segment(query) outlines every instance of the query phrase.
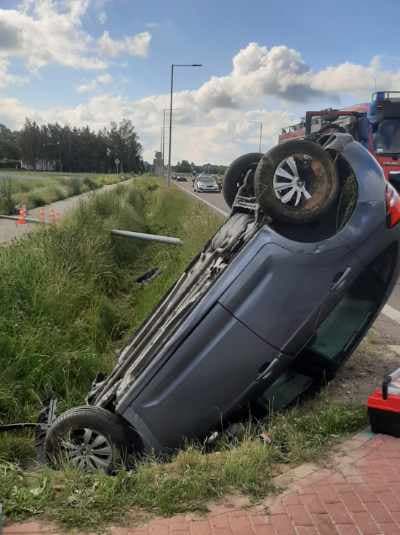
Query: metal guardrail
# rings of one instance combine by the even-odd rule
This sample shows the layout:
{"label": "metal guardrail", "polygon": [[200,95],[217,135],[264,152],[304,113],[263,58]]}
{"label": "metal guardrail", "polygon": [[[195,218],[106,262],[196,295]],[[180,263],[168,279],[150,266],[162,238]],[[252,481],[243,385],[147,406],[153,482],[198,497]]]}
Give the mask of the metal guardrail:
{"label": "metal guardrail", "polygon": [[[33,223],[46,224],[50,224],[50,222],[48,221],[43,221],[39,219],[27,216],[24,217],[26,218],[24,218],[27,223]],[[19,218],[19,216],[4,215],[0,215],[0,219],[5,219],[17,221]]]}
{"label": "metal guardrail", "polygon": [[181,245],[184,243],[178,238],[160,235],[156,235],[136,232],[128,231],[126,230],[114,229],[110,231],[112,235],[120,236],[148,241],[153,241],[170,244],[177,245]]}

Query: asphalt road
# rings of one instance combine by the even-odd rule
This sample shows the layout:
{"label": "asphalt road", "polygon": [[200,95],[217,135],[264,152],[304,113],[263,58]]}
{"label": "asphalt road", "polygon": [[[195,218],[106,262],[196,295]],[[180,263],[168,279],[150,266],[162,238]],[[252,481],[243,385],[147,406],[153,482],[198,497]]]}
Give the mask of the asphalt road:
{"label": "asphalt road", "polygon": [[[384,336],[388,343],[396,345],[400,345],[400,280],[399,278],[388,303],[384,308],[380,316],[376,321],[375,326]],[[225,202],[221,193],[194,193],[192,187],[191,181],[186,183],[182,182],[176,184],[187,192],[187,193],[196,197],[223,215],[229,216],[229,208]]]}
{"label": "asphalt road", "polygon": [[[85,193],[52,203],[43,207],[46,219],[50,220],[50,211],[53,210],[60,217],[70,210],[78,206],[80,202],[84,201],[99,192],[103,192],[113,188],[116,184],[107,185],[95,191]],[[11,220],[0,219],[0,245],[8,243],[38,228],[40,225],[36,223],[29,223],[21,225],[16,224],[16,222]],[[40,219],[40,214],[41,208],[29,210],[27,215],[34,218]],[[127,183],[130,181],[121,182],[122,185]]]}

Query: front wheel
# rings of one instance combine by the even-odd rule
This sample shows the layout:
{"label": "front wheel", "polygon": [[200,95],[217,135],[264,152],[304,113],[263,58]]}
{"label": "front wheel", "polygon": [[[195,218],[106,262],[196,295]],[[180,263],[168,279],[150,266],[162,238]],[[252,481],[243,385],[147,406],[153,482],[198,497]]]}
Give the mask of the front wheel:
{"label": "front wheel", "polygon": [[255,184],[257,201],[265,213],[281,222],[296,224],[302,224],[314,221],[323,215],[332,205],[336,199],[338,193],[339,183],[334,164],[328,153],[322,149],[320,145],[308,140],[291,140],[276,146],[266,153],[260,161],[255,172]]}
{"label": "front wheel", "polygon": [[100,407],[83,406],[71,409],[60,415],[50,427],[47,433],[45,444],[46,453],[49,460],[56,466],[62,466],[66,463],[83,471],[93,471],[100,470],[106,473],[111,473],[119,465],[123,465],[127,459],[127,453],[129,446],[129,440],[127,430],[127,426],[120,417]]}

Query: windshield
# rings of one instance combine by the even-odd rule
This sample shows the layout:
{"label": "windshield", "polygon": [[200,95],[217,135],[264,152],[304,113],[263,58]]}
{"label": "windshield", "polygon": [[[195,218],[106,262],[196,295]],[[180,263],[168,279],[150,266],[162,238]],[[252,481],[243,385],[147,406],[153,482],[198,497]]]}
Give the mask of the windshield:
{"label": "windshield", "polygon": [[374,142],[374,146],[377,154],[381,153],[400,153],[400,119],[384,119],[378,126],[376,131],[373,136]]}
{"label": "windshield", "polygon": [[201,176],[203,177],[199,177],[199,181],[200,181],[204,183],[211,184],[215,184],[215,181],[214,177],[206,176]]}

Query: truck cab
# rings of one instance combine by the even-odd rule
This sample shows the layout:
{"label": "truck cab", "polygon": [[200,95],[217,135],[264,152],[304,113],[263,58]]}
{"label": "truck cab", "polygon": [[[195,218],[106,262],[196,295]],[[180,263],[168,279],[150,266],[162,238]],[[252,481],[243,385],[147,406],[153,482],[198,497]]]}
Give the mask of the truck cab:
{"label": "truck cab", "polygon": [[279,143],[292,139],[311,138],[316,134],[339,132],[346,132],[351,134],[355,140],[363,144],[379,163],[384,173],[385,178],[400,192],[400,91],[381,91],[373,93],[370,103],[363,103],[340,109],[328,109],[316,111],[307,111],[305,119],[296,124],[283,129],[279,137]]}

